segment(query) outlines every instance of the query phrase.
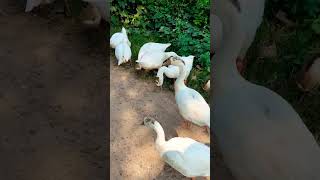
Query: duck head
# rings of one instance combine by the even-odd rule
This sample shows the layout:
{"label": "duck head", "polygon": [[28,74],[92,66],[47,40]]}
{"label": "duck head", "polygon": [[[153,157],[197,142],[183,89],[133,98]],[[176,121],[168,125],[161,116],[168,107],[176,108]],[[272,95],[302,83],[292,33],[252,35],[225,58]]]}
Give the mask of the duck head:
{"label": "duck head", "polygon": [[[179,66],[183,65],[184,67],[185,63],[184,60],[179,57],[170,57],[169,59],[165,61],[165,64],[168,65],[172,65]],[[192,59],[193,61],[193,58]]]}
{"label": "duck head", "polygon": [[150,117],[144,117],[144,119],[141,125],[143,125],[150,128],[154,128],[156,121],[154,118]]}

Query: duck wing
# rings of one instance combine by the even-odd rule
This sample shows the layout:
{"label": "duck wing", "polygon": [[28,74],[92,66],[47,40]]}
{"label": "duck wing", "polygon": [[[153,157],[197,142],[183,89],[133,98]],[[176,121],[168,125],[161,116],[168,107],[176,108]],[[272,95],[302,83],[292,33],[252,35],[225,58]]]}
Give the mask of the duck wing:
{"label": "duck wing", "polygon": [[181,146],[176,146],[176,150],[172,149],[173,150],[168,150],[163,153],[162,158],[171,166],[185,176],[189,177],[200,176],[210,176],[210,149],[206,146],[196,141],[191,142],[193,143],[188,143]]}

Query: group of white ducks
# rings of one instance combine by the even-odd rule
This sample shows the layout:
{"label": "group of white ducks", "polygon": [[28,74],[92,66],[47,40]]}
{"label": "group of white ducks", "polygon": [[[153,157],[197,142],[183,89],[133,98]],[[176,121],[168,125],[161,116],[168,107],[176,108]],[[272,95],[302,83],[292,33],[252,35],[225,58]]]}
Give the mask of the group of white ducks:
{"label": "group of white ducks", "polygon": [[[157,86],[162,86],[163,82],[163,74],[170,78],[176,78],[174,85],[175,93],[175,99],[180,113],[185,120],[183,125],[189,128],[190,122],[205,128],[210,135],[210,108],[208,104],[199,92],[186,86],[185,82],[192,68],[194,56],[180,57],[174,52],[164,52],[171,44],[169,43],[165,44],[152,42],[148,42],[141,47],[138,54],[138,60],[135,60],[138,64],[137,70],[144,69],[148,71],[151,70],[158,69],[157,78],[158,76]],[[190,138],[184,137],[176,137],[166,141],[164,130],[158,121],[150,117],[145,117],[143,123],[146,126],[153,129],[156,133],[157,137],[155,142],[157,151],[159,152],[161,157],[172,167],[185,176],[193,179],[196,177],[210,177],[210,148],[207,146]],[[128,62],[131,58],[131,43],[128,38],[125,27],[121,31],[112,35],[110,39],[110,44],[112,48],[115,48],[115,55],[118,61],[118,65]],[[205,87],[208,91],[209,87],[209,81]]]}

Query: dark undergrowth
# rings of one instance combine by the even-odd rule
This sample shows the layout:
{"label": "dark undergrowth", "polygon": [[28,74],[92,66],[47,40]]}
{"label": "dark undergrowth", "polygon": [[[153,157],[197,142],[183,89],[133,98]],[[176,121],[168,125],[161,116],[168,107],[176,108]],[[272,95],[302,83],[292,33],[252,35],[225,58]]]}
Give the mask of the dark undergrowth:
{"label": "dark undergrowth", "polygon": [[[308,0],[303,5],[296,1],[276,0],[268,1],[265,11],[265,15],[263,24],[259,29],[254,43],[247,54],[248,65],[245,76],[251,81],[269,88],[275,91],[292,104],[316,138],[320,143],[320,93],[319,89],[308,93],[304,93],[297,87],[295,79],[298,72],[306,61],[320,56],[320,7],[318,1]],[[284,12],[293,25],[280,20],[275,16],[280,10]],[[268,49],[273,49],[269,54],[265,52],[266,47],[274,47]]]}

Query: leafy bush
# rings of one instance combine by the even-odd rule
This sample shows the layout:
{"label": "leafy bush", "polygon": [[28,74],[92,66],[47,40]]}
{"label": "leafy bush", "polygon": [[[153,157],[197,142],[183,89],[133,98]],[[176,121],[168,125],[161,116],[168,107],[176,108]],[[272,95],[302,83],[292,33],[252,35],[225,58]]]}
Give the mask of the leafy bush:
{"label": "leafy bush", "polygon": [[[201,91],[201,88],[209,77],[210,73],[210,37],[209,24],[210,0],[204,0],[195,1],[187,0],[171,0],[173,1],[163,0],[154,1],[148,0],[127,0],[115,1],[113,0],[111,10],[112,15],[111,20],[112,26],[125,26],[131,34],[143,34],[146,36],[155,37],[160,42],[166,43],[169,42],[173,45],[169,48],[181,56],[195,55],[194,66],[199,65],[201,69],[195,69],[191,76],[202,76],[190,80],[191,84],[195,86],[194,88]],[[136,50],[133,51],[133,56],[137,56]]]}
{"label": "leafy bush", "polygon": [[280,9],[279,8],[287,12],[290,16],[295,17],[299,19],[300,17],[303,18],[314,18],[319,15],[320,11],[320,1],[316,0],[307,0],[301,1],[283,0],[271,0],[270,2],[269,0],[269,5],[276,9]]}

